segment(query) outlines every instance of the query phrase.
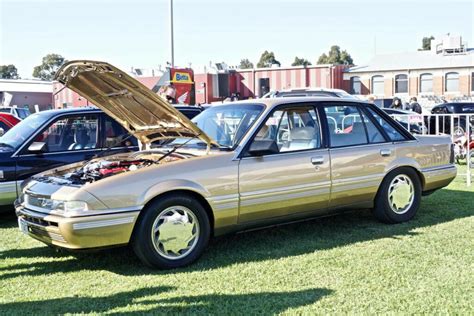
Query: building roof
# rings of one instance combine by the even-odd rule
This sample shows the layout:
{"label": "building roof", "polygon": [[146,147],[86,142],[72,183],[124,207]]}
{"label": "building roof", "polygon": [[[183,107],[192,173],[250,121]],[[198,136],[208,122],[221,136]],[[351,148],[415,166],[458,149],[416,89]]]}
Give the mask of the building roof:
{"label": "building roof", "polygon": [[383,71],[423,69],[451,68],[474,67],[474,50],[468,50],[464,53],[454,54],[437,54],[431,51],[418,51],[401,53],[383,54],[377,55],[366,65],[360,66],[356,66],[346,70],[345,72],[355,73],[362,72],[372,72]]}
{"label": "building roof", "polygon": [[51,81],[31,80],[26,80],[4,79],[0,79],[0,92],[27,92],[48,93],[52,93],[53,89],[53,85]]}

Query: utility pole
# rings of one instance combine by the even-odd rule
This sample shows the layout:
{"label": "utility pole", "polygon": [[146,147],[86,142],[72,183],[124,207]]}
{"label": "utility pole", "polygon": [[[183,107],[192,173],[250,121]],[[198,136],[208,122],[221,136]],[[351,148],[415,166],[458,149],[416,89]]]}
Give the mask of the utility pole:
{"label": "utility pole", "polygon": [[170,0],[169,10],[170,26],[170,37],[171,55],[171,67],[174,67],[174,40],[173,21],[173,0]]}

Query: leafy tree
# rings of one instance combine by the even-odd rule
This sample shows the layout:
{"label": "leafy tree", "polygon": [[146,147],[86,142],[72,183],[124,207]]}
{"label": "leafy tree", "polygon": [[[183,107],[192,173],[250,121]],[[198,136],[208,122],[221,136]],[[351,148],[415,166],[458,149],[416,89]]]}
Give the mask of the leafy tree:
{"label": "leafy tree", "polygon": [[308,61],[309,60],[302,58],[298,58],[296,55],[294,61],[292,64],[292,66],[308,66],[312,64]]}
{"label": "leafy tree", "polygon": [[280,62],[276,60],[273,52],[268,52],[266,49],[262,54],[258,63],[257,62],[257,67],[260,68],[269,68],[274,64],[278,64],[276,65],[281,66]]}
{"label": "leafy tree", "polygon": [[426,50],[431,50],[431,40],[435,39],[434,36],[429,36],[431,37],[423,37],[422,42],[422,48],[417,50],[421,51]]}
{"label": "leafy tree", "polygon": [[345,50],[341,50],[339,46],[338,45],[334,45],[332,46],[331,46],[330,50],[327,55],[324,53],[320,56],[317,62],[317,64],[344,64],[351,65],[353,64],[353,60],[349,53]]}
{"label": "leafy tree", "polygon": [[20,79],[17,69],[13,64],[8,64],[10,65],[1,65],[0,68],[0,79]]}
{"label": "leafy tree", "polygon": [[242,59],[240,62],[239,68],[242,69],[249,69],[254,68],[254,67],[253,63],[248,60],[250,59],[244,58],[246,59]]}
{"label": "leafy tree", "polygon": [[55,74],[59,67],[67,61],[61,55],[55,54],[49,54],[42,58],[42,64],[38,66],[34,67],[33,76],[42,80],[46,80],[48,81],[53,80]]}

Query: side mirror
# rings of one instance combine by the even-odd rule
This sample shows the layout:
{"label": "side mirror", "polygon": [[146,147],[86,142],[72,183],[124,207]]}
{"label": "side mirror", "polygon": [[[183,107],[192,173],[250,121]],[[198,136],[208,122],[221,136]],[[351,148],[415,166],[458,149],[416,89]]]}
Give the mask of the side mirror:
{"label": "side mirror", "polygon": [[279,153],[279,151],[277,143],[273,140],[254,140],[250,146],[248,152],[249,156],[260,156]]}
{"label": "side mirror", "polygon": [[44,142],[34,142],[28,147],[28,151],[34,153],[41,153],[45,152],[47,148],[47,144]]}
{"label": "side mirror", "polygon": [[3,136],[5,132],[3,128],[0,128],[0,137]]}

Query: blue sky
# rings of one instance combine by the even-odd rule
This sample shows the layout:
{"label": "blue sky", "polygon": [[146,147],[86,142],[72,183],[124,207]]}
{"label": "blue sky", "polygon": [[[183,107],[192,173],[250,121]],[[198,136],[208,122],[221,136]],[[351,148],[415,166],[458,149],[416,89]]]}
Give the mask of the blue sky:
{"label": "blue sky", "polygon": [[[290,65],[295,56],[307,58],[314,64],[318,56],[335,43],[351,54],[356,64],[366,63],[375,53],[390,53],[416,50],[420,45],[422,37],[428,35],[440,36],[448,32],[461,35],[470,47],[474,47],[474,1],[404,1],[304,1],[212,0],[174,0],[175,40],[175,64],[183,66],[202,66],[212,62],[224,61],[230,65],[237,65],[242,58],[247,58],[256,63],[264,50],[273,51],[282,65]],[[41,58],[48,53],[58,53],[69,59],[93,59],[107,61],[126,70],[133,66],[139,68],[156,68],[170,60],[168,6],[169,0],[94,0],[0,0],[0,64],[14,63],[23,78],[31,77],[33,67],[41,63]]]}

